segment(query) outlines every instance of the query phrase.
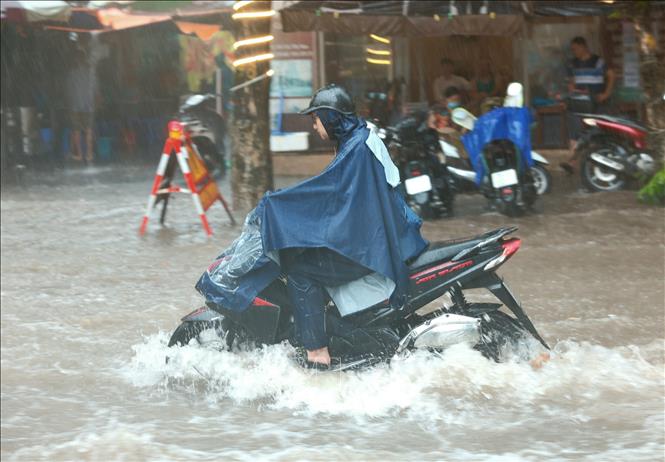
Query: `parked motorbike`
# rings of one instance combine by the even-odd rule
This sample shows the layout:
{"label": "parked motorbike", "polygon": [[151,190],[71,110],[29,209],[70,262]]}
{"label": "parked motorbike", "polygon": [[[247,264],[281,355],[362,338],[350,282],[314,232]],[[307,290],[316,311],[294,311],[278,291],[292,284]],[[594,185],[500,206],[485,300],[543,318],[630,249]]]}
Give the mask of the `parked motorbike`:
{"label": "parked motorbike", "polygon": [[[331,300],[326,307],[326,331],[329,336],[330,355],[341,360],[339,369],[360,368],[387,361],[414,350],[425,350],[440,352],[455,344],[467,343],[489,358],[500,361],[502,349],[519,341],[530,335],[539,341],[545,348],[549,348],[517,300],[496,272],[521,246],[520,238],[506,238],[518,228],[506,226],[472,238],[435,243],[410,264],[410,285],[408,299],[402,307],[392,307],[387,300],[362,311],[343,316]],[[285,278],[281,278],[274,281],[255,298],[251,306],[241,312],[236,312],[209,301],[203,306],[185,316],[169,340],[168,346],[187,345],[191,342],[231,350],[238,345],[259,347],[263,344],[276,344],[286,341],[298,347],[294,334],[293,307],[288,295]],[[476,303],[467,301],[465,290],[484,288],[491,292],[501,303]],[[416,313],[421,308],[447,294],[452,302],[426,314]],[[514,316],[499,310],[502,302]]]}
{"label": "parked motorbike", "polygon": [[[530,152],[531,162],[517,148],[513,143],[506,139],[496,139],[487,143],[479,154],[478,163],[484,165],[484,173],[479,184],[477,174],[478,168],[472,168],[472,159],[462,160],[459,151],[454,146],[441,139],[441,149],[452,159],[458,159],[457,166],[447,165],[447,169],[457,180],[457,187],[462,190],[468,190],[473,184],[482,192],[489,202],[490,206],[509,216],[516,216],[524,213],[533,206],[539,194],[543,194],[548,191],[551,183],[551,176],[544,167],[549,163],[540,155],[533,156],[533,151]],[[452,111],[452,121],[470,132],[476,129],[475,124],[477,119],[470,112],[463,108],[457,108]],[[460,183],[467,186],[460,187]]]}
{"label": "parked motorbike", "polygon": [[226,134],[225,122],[221,115],[214,109],[215,95],[206,95],[196,94],[188,97],[180,107],[178,115],[179,120],[190,133],[192,140],[210,172],[215,176],[223,175],[226,170],[225,140]]}
{"label": "parked motorbike", "polygon": [[[462,155],[457,147],[444,139],[439,140],[441,149],[445,156],[446,169],[452,174],[455,182],[455,186],[458,191],[462,191],[469,192],[478,190],[475,180],[476,175],[467,155]],[[530,168],[535,190],[538,195],[542,195],[550,192],[552,180],[551,175],[547,168],[550,162],[534,150],[530,152],[534,163]]]}
{"label": "parked motorbike", "polygon": [[590,191],[614,191],[619,190],[632,183],[648,180],[657,171],[657,163],[647,145],[647,128],[631,120],[604,115],[592,114],[578,114],[582,119],[583,126],[586,127],[578,141],[576,149],[580,163],[581,180],[584,187]]}
{"label": "parked motorbike", "polygon": [[398,166],[402,174],[403,182],[403,189],[408,205],[424,220],[453,215],[454,193],[450,176],[441,163],[441,153],[437,141],[437,136],[426,124],[427,113],[422,112],[416,112],[400,120],[395,126],[381,127],[376,119],[368,124],[383,140],[393,160]]}

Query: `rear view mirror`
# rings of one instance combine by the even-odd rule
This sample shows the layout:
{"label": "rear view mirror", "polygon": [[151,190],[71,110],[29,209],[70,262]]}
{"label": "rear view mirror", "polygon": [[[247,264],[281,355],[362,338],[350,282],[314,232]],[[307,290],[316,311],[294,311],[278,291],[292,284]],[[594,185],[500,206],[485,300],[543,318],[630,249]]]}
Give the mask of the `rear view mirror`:
{"label": "rear view mirror", "polygon": [[517,82],[513,82],[508,85],[506,93],[506,97],[504,101],[504,107],[523,107],[524,103],[523,91],[523,87],[521,83]]}

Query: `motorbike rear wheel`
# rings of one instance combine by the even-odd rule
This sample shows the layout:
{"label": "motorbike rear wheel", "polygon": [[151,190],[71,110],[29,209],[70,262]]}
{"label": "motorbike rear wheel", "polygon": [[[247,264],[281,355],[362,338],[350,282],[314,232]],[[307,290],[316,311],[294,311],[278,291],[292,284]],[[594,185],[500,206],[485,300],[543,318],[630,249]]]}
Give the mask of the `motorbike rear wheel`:
{"label": "motorbike rear wheel", "polygon": [[503,350],[508,347],[517,345],[520,341],[529,336],[527,332],[515,318],[501,311],[494,311],[480,315],[481,323],[481,341],[473,347],[479,351],[486,357],[495,361],[499,362]]}
{"label": "motorbike rear wheel", "polygon": [[619,174],[607,168],[599,166],[591,160],[590,156],[594,153],[605,155],[610,158],[621,157],[617,152],[620,147],[613,145],[608,145],[593,149],[589,149],[581,154],[580,172],[582,184],[586,190],[592,192],[615,191],[622,189],[625,184],[625,179]]}
{"label": "motorbike rear wheel", "polygon": [[551,175],[543,166],[539,165],[533,165],[530,169],[533,180],[534,185],[537,195],[542,195],[550,192],[552,180]]}

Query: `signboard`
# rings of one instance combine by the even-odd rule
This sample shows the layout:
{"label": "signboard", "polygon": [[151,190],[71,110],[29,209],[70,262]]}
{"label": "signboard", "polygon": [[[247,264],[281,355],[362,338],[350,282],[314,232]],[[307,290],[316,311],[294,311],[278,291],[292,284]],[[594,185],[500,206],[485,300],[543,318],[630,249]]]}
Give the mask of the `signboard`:
{"label": "signboard", "polygon": [[186,145],[188,152],[188,162],[191,170],[193,181],[196,187],[203,209],[207,211],[213,203],[221,197],[220,193],[215,182],[212,179],[205,165],[200,157],[187,145]]}
{"label": "signboard", "polygon": [[272,62],[272,68],[275,73],[272,79],[270,95],[273,97],[284,97],[289,98],[293,97],[300,98],[307,98],[311,97],[313,90],[312,59],[292,59],[284,60],[274,59]]}

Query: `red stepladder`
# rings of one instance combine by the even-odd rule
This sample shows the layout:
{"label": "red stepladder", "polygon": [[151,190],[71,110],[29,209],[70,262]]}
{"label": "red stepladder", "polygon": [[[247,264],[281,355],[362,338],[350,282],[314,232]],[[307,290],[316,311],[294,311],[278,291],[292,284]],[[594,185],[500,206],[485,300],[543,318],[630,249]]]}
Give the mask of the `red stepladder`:
{"label": "red stepladder", "polygon": [[[208,236],[213,234],[205,212],[217,199],[221,202],[234,226],[236,223],[228,205],[208,171],[188,133],[184,129],[183,125],[177,121],[171,121],[168,125],[169,135],[165,143],[148,201],[146,212],[142,219],[139,231],[140,235],[144,235],[152,211],[159,201],[164,201],[160,221],[163,225],[170,194],[175,193],[186,193],[191,194],[194,205],[202,224],[204,230]],[[185,188],[172,184],[176,163],[180,168],[186,184]]]}

